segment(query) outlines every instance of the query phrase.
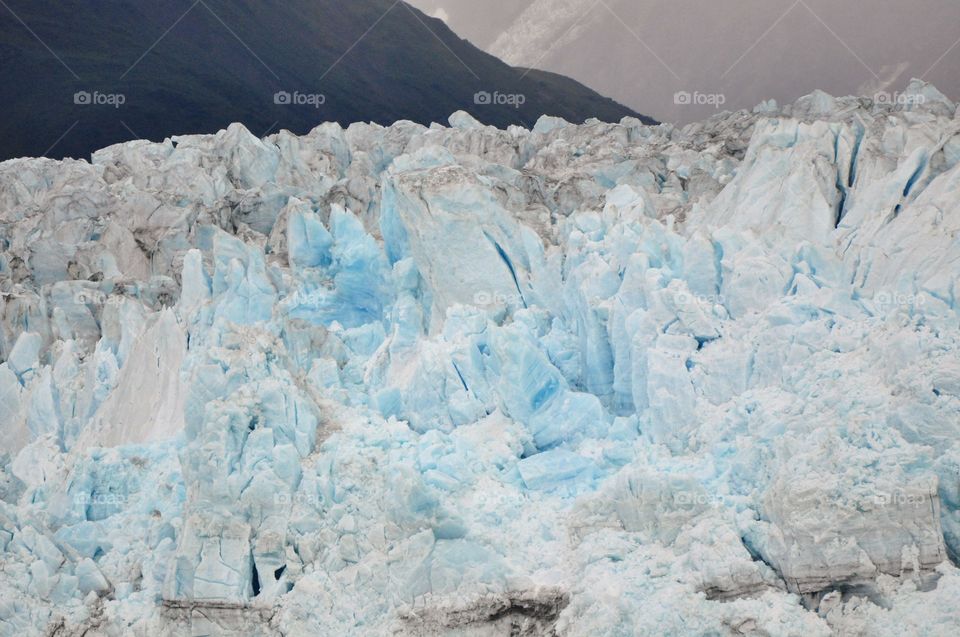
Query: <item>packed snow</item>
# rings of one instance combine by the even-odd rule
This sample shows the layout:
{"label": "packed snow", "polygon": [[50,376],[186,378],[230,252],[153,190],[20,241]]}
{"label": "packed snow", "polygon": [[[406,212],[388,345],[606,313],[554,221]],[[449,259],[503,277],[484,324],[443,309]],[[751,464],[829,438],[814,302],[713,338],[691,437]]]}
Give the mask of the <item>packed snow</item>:
{"label": "packed snow", "polygon": [[960,187],[960,121],[956,106],[931,86],[915,81],[903,106],[816,93],[782,108],[770,103],[682,128],[541,119],[533,129],[496,130],[457,112],[448,125],[323,125],[301,138],[284,131],[260,141],[238,124],[218,133],[110,146],[86,161],[14,160],[0,166],[0,635],[559,635],[954,636],[960,625]]}

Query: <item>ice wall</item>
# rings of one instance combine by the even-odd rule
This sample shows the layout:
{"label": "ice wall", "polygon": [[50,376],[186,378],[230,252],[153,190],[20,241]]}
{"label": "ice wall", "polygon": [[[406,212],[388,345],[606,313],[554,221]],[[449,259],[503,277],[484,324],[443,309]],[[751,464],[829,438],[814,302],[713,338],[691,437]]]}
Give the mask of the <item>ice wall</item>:
{"label": "ice wall", "polygon": [[178,635],[182,634],[661,635],[952,634],[958,622],[960,527],[960,307],[960,125],[954,105],[927,84],[913,83],[909,107],[815,94],[777,111],[726,113],[683,129],[542,119],[533,130],[487,128],[460,112],[445,126],[323,125],[302,138],[283,132],[259,141],[238,124],[216,134],[112,146],[86,161],[17,160],[0,164],[0,619],[0,634]]}

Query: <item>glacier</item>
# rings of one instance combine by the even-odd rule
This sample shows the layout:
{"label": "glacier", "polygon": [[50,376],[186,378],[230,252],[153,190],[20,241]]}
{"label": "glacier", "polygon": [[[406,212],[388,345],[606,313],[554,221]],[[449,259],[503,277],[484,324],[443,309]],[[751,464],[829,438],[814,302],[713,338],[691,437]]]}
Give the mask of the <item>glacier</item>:
{"label": "glacier", "polygon": [[321,125],[302,138],[285,131],[260,140],[238,124],[217,133],[113,145],[85,161],[19,158],[0,167],[0,635],[804,635],[956,635],[960,622],[960,112],[932,85],[914,80],[902,105],[815,93],[783,107],[771,102],[683,127],[542,118],[532,130],[487,128],[462,111],[444,125]]}

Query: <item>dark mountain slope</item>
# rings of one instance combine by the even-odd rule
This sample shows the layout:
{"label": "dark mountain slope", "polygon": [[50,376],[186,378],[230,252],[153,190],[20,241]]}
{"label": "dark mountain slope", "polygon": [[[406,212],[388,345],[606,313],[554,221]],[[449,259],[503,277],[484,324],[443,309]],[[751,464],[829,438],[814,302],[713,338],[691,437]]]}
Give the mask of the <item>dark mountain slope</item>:
{"label": "dark mountain slope", "polygon": [[[59,0],[55,3],[5,0],[10,10],[0,5],[0,94],[5,111],[0,121],[0,159],[21,156],[84,157],[97,148],[138,137],[158,140],[173,134],[212,132],[238,120],[259,135],[283,127],[302,134],[323,121],[391,123],[402,118],[424,123],[443,122],[454,110],[466,110],[485,123],[532,125],[541,114],[557,115],[576,122],[592,117],[613,122],[634,112],[561,75],[512,68],[456,36],[441,22],[393,0],[282,0]],[[524,95],[524,104],[475,104],[476,92]],[[276,93],[286,94],[307,104],[277,103]],[[74,103],[77,92],[89,93],[93,104]]]}

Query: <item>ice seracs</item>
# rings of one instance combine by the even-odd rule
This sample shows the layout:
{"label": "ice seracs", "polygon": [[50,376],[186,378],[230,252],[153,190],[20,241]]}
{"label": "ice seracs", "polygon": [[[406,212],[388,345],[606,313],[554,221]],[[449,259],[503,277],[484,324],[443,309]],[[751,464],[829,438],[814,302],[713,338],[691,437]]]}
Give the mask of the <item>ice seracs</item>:
{"label": "ice seracs", "polygon": [[322,125],[303,138],[282,132],[259,141],[243,128],[105,148],[91,162],[18,160],[0,165],[0,569],[0,634],[37,634],[62,628],[102,635],[213,634],[805,634],[952,634],[958,620],[956,556],[960,550],[960,384],[957,282],[960,277],[960,131],[954,103],[918,81],[906,106],[815,94],[792,105],[729,113],[683,128],[542,119],[533,130],[488,128],[460,112],[445,126]]}

